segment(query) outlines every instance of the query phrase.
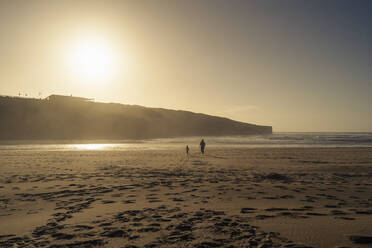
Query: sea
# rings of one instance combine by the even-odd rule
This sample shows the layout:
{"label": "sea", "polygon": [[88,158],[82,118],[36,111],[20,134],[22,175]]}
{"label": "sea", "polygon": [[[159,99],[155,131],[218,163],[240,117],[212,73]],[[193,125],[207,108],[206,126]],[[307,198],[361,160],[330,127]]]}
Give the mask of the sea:
{"label": "sea", "polygon": [[25,141],[0,141],[0,150],[12,150],[49,151],[102,150],[140,150],[163,149],[180,149],[188,145],[191,147],[197,146],[202,138],[204,139],[208,147],[229,147],[252,148],[301,148],[312,147],[316,148],[345,147],[372,147],[372,133],[351,133],[309,132],[277,132],[267,135],[232,136],[204,137],[187,137],[167,138],[143,140],[68,140],[58,141],[54,140],[42,141],[35,140],[31,141],[23,140]]}

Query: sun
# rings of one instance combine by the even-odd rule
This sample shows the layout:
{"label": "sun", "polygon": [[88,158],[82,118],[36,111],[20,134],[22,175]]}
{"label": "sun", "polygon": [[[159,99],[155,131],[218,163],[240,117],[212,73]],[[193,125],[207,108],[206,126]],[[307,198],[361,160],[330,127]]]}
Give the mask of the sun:
{"label": "sun", "polygon": [[117,66],[115,53],[113,47],[108,42],[103,39],[95,38],[87,38],[83,39],[80,39],[72,43],[69,49],[69,64],[73,73],[80,79],[91,82],[103,81],[111,79],[114,76],[116,67]]}

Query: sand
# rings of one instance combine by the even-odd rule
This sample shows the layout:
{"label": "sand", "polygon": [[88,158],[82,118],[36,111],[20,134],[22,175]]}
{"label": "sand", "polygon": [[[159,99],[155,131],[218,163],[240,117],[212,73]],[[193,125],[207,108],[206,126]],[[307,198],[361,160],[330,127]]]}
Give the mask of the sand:
{"label": "sand", "polygon": [[0,151],[0,247],[204,247],[372,247],[372,148],[263,148],[259,149],[207,147],[206,155],[201,155],[193,147],[190,155],[186,156],[183,149],[109,151]]}

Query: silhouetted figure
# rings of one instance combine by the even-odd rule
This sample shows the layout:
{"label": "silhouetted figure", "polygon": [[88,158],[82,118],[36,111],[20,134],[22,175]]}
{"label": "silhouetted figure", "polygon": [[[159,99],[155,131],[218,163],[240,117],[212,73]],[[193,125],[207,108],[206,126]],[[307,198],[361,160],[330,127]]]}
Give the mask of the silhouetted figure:
{"label": "silhouetted figure", "polygon": [[189,148],[187,144],[186,149],[186,155],[190,154],[189,153]]}
{"label": "silhouetted figure", "polygon": [[206,144],[204,141],[204,139],[202,139],[200,143],[201,153],[204,154],[204,152]]}

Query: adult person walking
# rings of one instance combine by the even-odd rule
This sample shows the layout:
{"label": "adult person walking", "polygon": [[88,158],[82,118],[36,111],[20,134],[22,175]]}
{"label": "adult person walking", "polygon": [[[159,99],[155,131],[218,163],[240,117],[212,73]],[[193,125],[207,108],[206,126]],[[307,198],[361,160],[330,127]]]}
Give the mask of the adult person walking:
{"label": "adult person walking", "polygon": [[200,143],[201,153],[204,154],[206,144],[203,138]]}

